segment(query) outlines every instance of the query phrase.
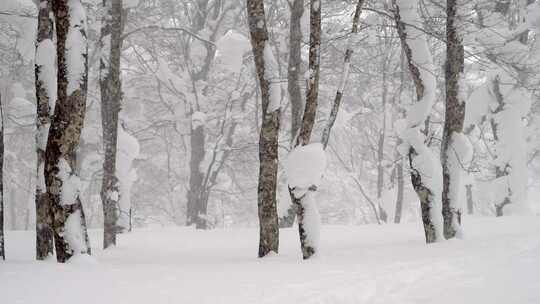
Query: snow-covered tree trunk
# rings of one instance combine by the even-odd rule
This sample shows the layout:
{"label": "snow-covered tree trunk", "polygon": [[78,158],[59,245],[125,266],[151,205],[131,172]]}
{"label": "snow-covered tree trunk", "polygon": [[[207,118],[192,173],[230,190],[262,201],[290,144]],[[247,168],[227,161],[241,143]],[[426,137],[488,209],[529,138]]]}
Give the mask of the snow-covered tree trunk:
{"label": "snow-covered tree trunk", "polygon": [[119,179],[116,175],[117,167],[116,161],[117,157],[118,141],[118,119],[122,98],[120,72],[120,61],[122,41],[121,37],[123,25],[122,17],[123,13],[122,0],[103,0],[103,15],[100,46],[101,50],[100,65],[100,78],[102,130],[104,150],[103,175],[102,185],[100,194],[103,206],[104,222],[104,232],[103,247],[106,248],[116,244],[116,235],[118,231],[117,222],[119,214],[119,201],[122,194],[120,191]]}
{"label": "snow-covered tree trunk", "polygon": [[0,257],[5,261],[5,248],[4,225],[4,192],[3,173],[4,151],[4,140],[3,109],[2,100],[0,94]]}
{"label": "snow-covered tree trunk", "polygon": [[[511,206],[516,209],[525,199],[527,183],[527,165],[526,148],[527,144],[525,140],[524,130],[522,118],[529,112],[530,104],[530,98],[526,94],[518,95],[521,88],[513,89],[515,80],[505,71],[501,69],[497,72],[491,82],[494,101],[491,106],[490,123],[495,143],[495,157],[494,161],[495,177],[494,187],[501,188],[505,190],[498,189],[494,204],[496,216],[503,216],[505,208]],[[515,210],[520,212],[523,210]]]}
{"label": "snow-covered tree trunk", "polygon": [[464,167],[468,162],[467,157],[469,153],[468,138],[462,133],[465,115],[465,104],[461,86],[464,69],[464,49],[460,32],[461,31],[459,19],[464,17],[458,15],[458,7],[463,4],[456,0],[447,0],[446,39],[446,51],[447,55],[445,67],[446,105],[444,129],[441,147],[441,160],[443,171],[442,210],[444,222],[444,235],[447,239],[452,238],[461,233],[461,225],[462,205],[460,199],[464,186],[463,181]]}
{"label": "snow-covered tree trunk", "polygon": [[396,124],[396,129],[400,132],[399,136],[403,141],[402,152],[408,155],[412,184],[420,200],[425,237],[427,243],[435,242],[442,239],[442,218],[441,213],[442,171],[440,161],[426,144],[424,135],[421,129],[430,112],[435,100],[436,80],[432,73],[434,69],[432,56],[428,47],[426,34],[421,31],[423,24],[419,15],[418,0],[393,0],[395,22],[397,30],[407,62],[409,70],[415,86],[417,101],[408,109],[405,121],[400,121],[403,125]]}
{"label": "snow-covered tree trunk", "polygon": [[275,89],[276,85],[271,83],[269,79],[270,69],[268,62],[271,57],[271,48],[267,46],[268,34],[266,24],[264,4],[263,0],[247,0],[248,21],[254,58],[262,100],[262,122],[259,141],[259,159],[260,163],[258,187],[258,209],[260,232],[259,250],[258,256],[263,257],[272,252],[278,253],[279,241],[279,233],[276,197],[278,154],[278,140],[280,120],[280,95],[280,89]]}
{"label": "snow-covered tree trunk", "polygon": [[[300,240],[302,253],[304,259],[308,259],[318,252],[319,224],[313,224],[320,221],[315,199],[315,195],[318,185],[299,185],[295,183],[290,175],[291,166],[298,166],[291,159],[296,151],[309,144],[316,116],[318,101],[320,69],[321,20],[321,4],[320,0],[312,0],[310,3],[310,37],[309,60],[309,70],[308,72],[306,101],[302,118],[302,122],[296,142],[296,147],[288,158],[288,178],[289,190],[292,202],[296,205]],[[324,148],[322,152],[324,156]]]}
{"label": "snow-covered tree trunk", "polygon": [[502,216],[507,210],[516,213],[529,213],[530,209],[526,202],[527,174],[527,143],[525,138],[523,118],[528,115],[531,105],[531,94],[527,86],[530,80],[530,67],[535,66],[537,59],[536,55],[527,45],[530,28],[537,34],[540,30],[537,25],[540,8],[533,0],[518,1],[515,6],[505,1],[487,2],[476,10],[478,30],[474,37],[484,49],[487,58],[491,63],[486,82],[471,94],[467,106],[467,130],[472,130],[475,125],[480,125],[486,121],[490,124],[494,141],[492,165],[495,177],[491,182],[495,196],[493,202],[496,216]]}
{"label": "snow-covered tree trunk", "polygon": [[[303,39],[301,23],[302,17],[304,13],[304,0],[294,0],[290,5],[291,12],[290,19],[289,51],[288,72],[288,90],[291,107],[291,146],[294,147],[299,130],[301,125],[303,104],[300,84],[301,66],[302,61],[301,57],[302,43]],[[296,216],[296,204],[291,204],[287,210],[286,214],[280,218],[280,227],[292,227]]]}
{"label": "snow-covered tree trunk", "polygon": [[47,191],[52,207],[54,215],[53,229],[56,253],[58,262],[67,262],[74,254],[90,254],[90,248],[83,209],[79,194],[80,181],[76,168],[76,154],[80,139],[85,113],[88,74],[87,59],[86,21],[85,11],[80,0],[57,0],[52,3],[56,23],[57,43],[57,101],[55,106],[53,119],[49,131],[45,159],[45,178]]}
{"label": "snow-covered tree trunk", "polygon": [[45,179],[44,174],[45,152],[47,141],[47,136],[51,121],[51,115],[56,99],[56,55],[55,46],[53,41],[54,33],[54,19],[52,13],[52,1],[46,0],[41,0],[39,3],[38,23],[35,62],[35,79],[37,108],[36,127],[36,148],[37,160],[35,200],[36,210],[36,259],[41,260],[53,255],[53,241],[52,218],[51,206],[46,193]]}

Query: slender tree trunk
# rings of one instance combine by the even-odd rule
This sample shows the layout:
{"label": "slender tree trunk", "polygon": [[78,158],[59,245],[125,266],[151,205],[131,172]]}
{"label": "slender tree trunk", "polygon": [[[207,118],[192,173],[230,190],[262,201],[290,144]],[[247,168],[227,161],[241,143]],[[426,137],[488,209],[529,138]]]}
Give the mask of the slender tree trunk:
{"label": "slender tree trunk", "polygon": [[[82,3],[78,0],[55,0],[53,4],[53,10],[56,21],[57,45],[57,101],[51,126],[49,132],[45,157],[45,175],[47,194],[51,202],[54,215],[53,229],[57,261],[62,263],[68,261],[74,254],[89,254],[90,250],[84,214],[80,199],[78,186],[80,180],[77,174],[76,149],[79,145],[85,114],[88,69],[87,62],[86,19]],[[66,64],[69,56],[71,65]]]}
{"label": "slender tree trunk", "polygon": [[350,69],[350,62],[354,51],[353,47],[358,30],[360,17],[362,10],[363,5],[365,1],[363,0],[358,0],[352,22],[352,26],[350,35],[347,44],[347,48],[345,52],[341,78],[339,86],[336,93],[327,125],[323,131],[322,140],[323,145],[326,150],[326,146],[327,147],[332,129],[335,122],[336,121],[345,87],[348,80]]}
{"label": "slender tree trunk", "polygon": [[[432,58],[419,58],[415,51],[422,51],[415,48],[424,48],[429,53],[426,37],[416,26],[421,26],[417,1],[403,0],[393,0],[395,22],[397,30],[409,69],[416,91],[417,101],[415,110],[422,113],[407,113],[407,130],[400,130],[403,134],[399,135],[409,146],[408,154],[412,185],[420,200],[421,210],[426,242],[431,243],[440,239],[442,235],[439,227],[440,221],[440,212],[442,180],[441,165],[425,143],[425,137],[420,129],[427,118],[434,102],[435,94],[434,94],[436,83],[434,77],[428,72],[434,68]],[[402,10],[406,11],[403,17],[400,12]],[[429,162],[423,165],[422,162]]]}
{"label": "slender tree trunk", "polygon": [[278,156],[278,141],[280,108],[271,102],[278,96],[271,96],[270,87],[270,82],[266,77],[265,72],[268,67],[265,62],[265,55],[272,51],[266,45],[268,38],[268,33],[266,24],[264,4],[263,0],[247,0],[247,6],[248,20],[251,37],[251,41],[256,69],[262,98],[262,123],[259,142],[259,152],[260,164],[258,190],[258,208],[260,231],[259,251],[258,256],[263,257],[272,252],[278,253],[279,241],[279,233],[276,200],[277,172]]}
{"label": "slender tree trunk", "polygon": [[466,186],[465,184],[466,191],[467,207],[467,211],[469,215],[472,215],[474,212],[474,203],[472,189],[473,185],[471,184],[467,184]]}
{"label": "slender tree trunk", "polygon": [[[310,38],[309,61],[309,75],[305,106],[299,136],[297,137],[296,146],[303,146],[309,144],[315,121],[317,109],[319,88],[320,66],[321,23],[321,0],[312,0],[310,4]],[[296,206],[299,232],[302,253],[304,259],[308,259],[316,253],[317,249],[315,245],[309,242],[314,237],[307,235],[310,231],[305,228],[306,222],[311,221],[310,216],[318,216],[314,199],[315,194],[317,187],[310,187],[307,193],[299,197],[295,196],[293,189],[289,188],[291,199]],[[306,209],[310,210],[309,214],[306,214]]]}
{"label": "slender tree trunk", "polygon": [[402,162],[400,155],[397,156],[400,157],[400,159],[396,165],[397,185],[397,192],[396,205],[394,217],[394,223],[400,223],[401,221],[403,205],[404,197],[404,179],[403,164],[403,160]]}
{"label": "slender tree trunk", "polygon": [[384,187],[384,168],[383,164],[384,158],[384,151],[386,135],[387,95],[388,95],[387,84],[387,67],[388,63],[386,58],[384,58],[383,67],[383,81],[382,96],[383,116],[381,129],[379,133],[379,137],[377,151],[377,204],[378,208],[379,216],[382,222],[387,223],[388,216],[386,212],[382,206],[382,198]]}
{"label": "slender tree trunk", "polygon": [[188,196],[187,209],[187,225],[196,225],[196,228],[206,229],[206,220],[203,216],[207,213],[202,213],[202,197],[204,192],[203,185],[204,175],[200,168],[205,156],[205,137],[204,124],[192,119],[192,124],[190,140],[190,148],[191,152],[190,161],[190,183],[187,198]]}
{"label": "slender tree trunk", "polygon": [[[446,100],[445,122],[441,147],[441,160],[443,171],[442,211],[444,222],[444,235],[447,239],[455,237],[460,230],[462,210],[459,201],[458,189],[462,186],[460,180],[460,165],[453,161],[455,157],[454,146],[460,144],[456,142],[456,136],[462,132],[463,128],[465,113],[465,104],[463,100],[460,100],[460,78],[464,70],[464,50],[461,37],[459,36],[458,21],[459,17],[457,13],[458,7],[457,0],[447,0],[447,22],[446,26],[447,56],[445,68]],[[458,161],[464,163],[463,159]]]}
{"label": "slender tree trunk", "polygon": [[[301,24],[301,20],[304,13],[304,0],[294,0],[290,6],[291,10],[290,23],[289,48],[288,77],[288,90],[291,107],[291,146],[294,146],[301,126],[303,105],[302,96],[300,85],[301,65],[302,61],[301,57],[302,41],[303,40]],[[291,204],[285,216],[280,219],[280,227],[292,227],[295,219],[297,210],[295,204]]]}
{"label": "slender tree trunk", "polygon": [[116,244],[116,235],[118,231],[117,223],[119,214],[120,187],[118,178],[116,174],[117,169],[116,167],[118,136],[118,119],[122,98],[120,72],[120,61],[122,41],[121,37],[123,25],[122,16],[123,15],[122,0],[103,0],[103,7],[105,11],[102,22],[101,37],[100,46],[102,54],[100,60],[100,79],[102,126],[104,150],[103,175],[102,185],[100,194],[103,206],[104,222],[104,233],[103,246],[105,249]]}
{"label": "slender tree trunk", "polygon": [[4,225],[4,201],[3,172],[4,150],[4,133],[3,106],[1,96],[0,97],[0,257],[5,261],[5,248]]}
{"label": "slender tree trunk", "polygon": [[53,241],[52,218],[51,206],[46,193],[45,179],[44,174],[45,152],[47,140],[47,135],[51,120],[51,111],[56,100],[56,86],[55,47],[53,42],[54,28],[54,21],[52,17],[52,3],[48,0],[41,0],[39,4],[38,24],[36,48],[35,80],[37,105],[36,132],[36,151],[37,157],[36,180],[35,198],[36,212],[36,257],[39,261],[53,255]]}

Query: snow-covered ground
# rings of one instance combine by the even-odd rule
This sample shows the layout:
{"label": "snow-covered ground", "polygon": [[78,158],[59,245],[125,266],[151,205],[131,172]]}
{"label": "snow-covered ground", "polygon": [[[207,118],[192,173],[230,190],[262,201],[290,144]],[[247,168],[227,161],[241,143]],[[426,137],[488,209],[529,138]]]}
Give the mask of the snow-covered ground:
{"label": "snow-covered ground", "polygon": [[7,232],[7,261],[0,264],[0,303],[12,304],[61,303],[145,304],[174,303],[356,303],[434,303],[515,304],[540,303],[540,217],[508,217],[504,218],[465,218],[466,238],[426,246],[423,240],[420,224],[353,226],[323,226],[321,236],[321,255],[312,260],[302,262],[295,229],[281,230],[281,254],[261,260],[256,258],[258,233],[256,229],[238,229],[203,231],[181,228],[139,230],[119,237],[119,247],[105,252],[99,249],[102,240],[99,231],[93,231],[92,236],[94,255],[92,259],[77,259],[69,264],[57,264],[53,261],[33,262],[33,232]]}

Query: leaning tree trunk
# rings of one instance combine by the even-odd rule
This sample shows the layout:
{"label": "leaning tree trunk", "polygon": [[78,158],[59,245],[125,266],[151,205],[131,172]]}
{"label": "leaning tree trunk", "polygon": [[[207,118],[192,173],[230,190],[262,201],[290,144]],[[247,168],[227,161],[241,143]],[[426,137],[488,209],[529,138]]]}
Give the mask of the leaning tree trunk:
{"label": "leaning tree trunk", "polygon": [[[304,146],[309,144],[315,121],[317,109],[319,88],[320,66],[321,23],[321,4],[320,0],[312,0],[310,4],[310,37],[309,60],[309,77],[307,81],[307,86],[306,102],[302,118],[302,122],[296,142],[296,146]],[[299,197],[294,193],[301,189],[293,189],[289,184],[289,190],[291,199],[297,210],[298,227],[302,253],[304,259],[308,259],[314,255],[317,251],[315,237],[308,234],[318,234],[318,232],[306,230],[306,222],[311,221],[319,221],[319,219],[310,219],[309,216],[318,216],[318,214],[313,197],[318,187],[310,187],[306,189],[309,193],[304,194]],[[306,214],[308,208],[314,211]]]}
{"label": "leaning tree trunk", "polygon": [[84,9],[80,0],[55,0],[53,4],[53,10],[56,21],[57,43],[57,98],[52,123],[49,130],[45,159],[45,177],[47,193],[51,203],[54,215],[53,225],[55,246],[58,262],[67,262],[74,254],[90,254],[90,249],[83,209],[79,196],[79,179],[76,168],[76,153],[79,143],[85,115],[88,70],[87,60],[86,18]]}
{"label": "leaning tree trunk", "polygon": [[5,261],[5,248],[4,225],[4,207],[3,175],[4,148],[4,135],[3,114],[2,101],[0,95],[0,257]]}
{"label": "leaning tree trunk", "polygon": [[[291,108],[291,146],[294,146],[301,125],[303,104],[300,84],[301,66],[302,61],[301,57],[302,43],[303,38],[302,33],[301,20],[304,13],[304,0],[294,0],[290,5],[291,12],[290,21],[289,50],[288,73],[288,91]],[[293,226],[297,211],[295,204],[291,204],[287,210],[287,213],[280,220],[280,227],[287,228]]]}
{"label": "leaning tree trunk", "polygon": [[345,87],[348,80],[349,75],[350,71],[350,64],[353,53],[354,52],[353,47],[356,41],[356,37],[358,33],[360,17],[363,5],[366,0],[358,0],[353,18],[351,32],[349,38],[347,42],[347,48],[345,52],[341,78],[334,100],[328,122],[323,131],[322,140],[323,146],[325,150],[329,142],[330,134],[337,117]]}
{"label": "leaning tree trunk", "polygon": [[100,69],[100,79],[102,126],[102,130],[104,149],[103,176],[101,191],[101,198],[103,206],[104,222],[104,231],[103,248],[107,248],[116,244],[117,224],[119,213],[120,188],[116,167],[118,135],[118,119],[122,98],[120,72],[120,61],[122,41],[121,37],[123,25],[122,18],[122,0],[103,0],[103,6],[105,10],[102,22],[100,48],[101,48]]}
{"label": "leaning tree trunk", "polygon": [[36,211],[36,257],[39,261],[53,255],[53,238],[51,206],[46,194],[46,190],[44,173],[45,153],[47,141],[47,135],[51,120],[51,112],[54,106],[56,99],[56,77],[55,48],[53,40],[54,30],[54,21],[52,17],[52,1],[46,0],[41,0],[39,5],[38,24],[35,63],[35,79],[37,108],[36,127],[36,147],[37,161],[35,199]]}
{"label": "leaning tree trunk", "polygon": [[276,199],[278,153],[278,144],[280,107],[276,100],[279,96],[271,96],[277,90],[270,90],[271,84],[265,73],[270,68],[266,65],[272,51],[267,47],[268,33],[266,24],[264,4],[264,0],[247,0],[247,10],[249,27],[254,58],[262,99],[262,122],[259,141],[259,155],[260,163],[258,187],[258,209],[260,232],[259,250],[258,256],[263,257],[272,252],[278,253],[279,241],[279,232]]}
{"label": "leaning tree trunk", "polygon": [[431,72],[433,68],[433,61],[428,46],[425,33],[421,32],[422,24],[419,14],[418,1],[402,0],[393,0],[394,12],[394,17],[398,34],[407,62],[410,73],[415,85],[417,100],[407,113],[406,124],[400,134],[400,138],[409,146],[408,154],[412,185],[420,200],[426,243],[432,243],[442,238],[441,200],[442,182],[442,171],[440,163],[431,150],[425,143],[425,137],[421,129],[431,110],[435,99],[436,81]]}
{"label": "leaning tree trunk", "polygon": [[447,56],[445,68],[446,102],[445,121],[441,149],[441,158],[443,174],[442,210],[444,222],[444,235],[447,239],[455,237],[460,230],[462,209],[459,203],[459,192],[463,185],[461,183],[461,177],[462,165],[466,162],[456,155],[457,146],[463,143],[457,138],[463,136],[462,132],[464,123],[465,111],[465,105],[464,100],[461,100],[460,87],[460,79],[464,70],[464,49],[462,43],[462,39],[459,35],[458,22],[459,15],[457,14],[458,6],[457,0],[447,0],[447,19],[446,30]]}

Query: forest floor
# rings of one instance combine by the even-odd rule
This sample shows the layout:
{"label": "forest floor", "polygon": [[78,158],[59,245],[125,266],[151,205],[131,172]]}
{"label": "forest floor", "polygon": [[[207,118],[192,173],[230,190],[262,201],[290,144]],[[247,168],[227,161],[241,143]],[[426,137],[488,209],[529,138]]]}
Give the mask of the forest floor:
{"label": "forest floor", "polygon": [[429,245],[424,244],[421,226],[417,224],[349,226],[322,226],[322,253],[313,260],[301,261],[296,229],[281,230],[281,254],[263,259],[256,258],[258,234],[257,229],[218,229],[210,231],[198,231],[187,228],[144,229],[120,236],[117,248],[105,251],[100,250],[101,239],[100,231],[91,231],[94,255],[90,258],[77,258],[68,264],[57,264],[53,261],[33,262],[33,232],[6,232],[7,261],[0,264],[0,302],[8,304],[88,304],[92,303],[112,304],[261,303],[309,303],[328,304],[397,303],[402,304],[443,303],[497,303],[540,304],[540,217],[507,217],[503,218],[465,218],[466,237],[462,240],[455,240]]}

